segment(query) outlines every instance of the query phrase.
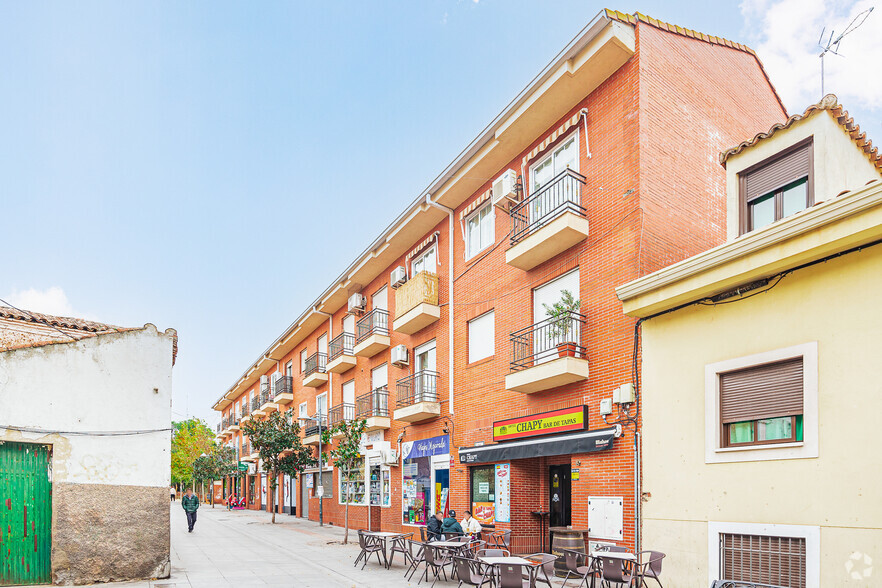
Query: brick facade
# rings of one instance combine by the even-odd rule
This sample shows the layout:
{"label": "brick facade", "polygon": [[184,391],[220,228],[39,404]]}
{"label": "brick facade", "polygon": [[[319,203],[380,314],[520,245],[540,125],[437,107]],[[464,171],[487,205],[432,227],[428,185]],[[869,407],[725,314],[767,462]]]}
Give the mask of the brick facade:
{"label": "brick facade", "polygon": [[[613,388],[632,381],[633,319],[623,315],[614,287],[725,241],[725,172],[715,161],[720,150],[772,125],[783,111],[755,56],[743,50],[686,37],[640,21],[636,24],[637,51],[626,63],[539,134],[455,209],[454,235],[450,236],[446,219],[408,244],[408,250],[437,232],[440,319],[412,336],[391,331],[391,345],[404,344],[410,350],[435,338],[441,416],[452,422],[449,506],[461,514],[470,504],[469,467],[459,463],[457,448],[492,442],[492,423],[497,420],[583,404],[588,406],[589,429],[607,427],[598,412],[600,399],[609,398]],[[587,108],[587,145],[583,120],[571,129],[579,133],[579,172],[587,177],[580,204],[586,209],[590,232],[586,240],[526,272],[505,263],[512,220],[500,208],[495,210],[495,244],[467,262],[459,216],[505,169],[521,170],[522,158],[565,121]],[[629,424],[608,451],[511,461],[511,523],[496,526],[512,529],[522,550],[538,550],[540,532],[534,511],[549,510],[549,466],[561,464],[580,470],[579,480],[572,482],[572,527],[588,528],[588,496],[621,497],[624,502],[624,545],[635,545],[635,427]],[[508,334],[543,319],[533,316],[532,289],[578,267],[582,312],[588,318],[582,334],[590,369],[589,379],[530,395],[504,389],[512,353]],[[309,416],[315,412],[315,395],[330,391],[329,407],[340,403],[343,383],[355,379],[356,396],[370,390],[371,369],[389,361],[389,349],[369,359],[358,357],[357,366],[342,374],[330,374],[330,382],[317,389],[301,386],[299,351],[316,352],[317,338],[329,329],[325,322],[277,363],[282,371],[288,360],[294,361],[294,413],[301,402],[307,402]],[[467,320],[495,310],[495,355],[468,365]],[[401,432],[410,441],[442,435],[446,420],[440,418],[412,425],[393,419],[383,438],[394,447]],[[412,529],[402,525],[402,466],[391,467],[392,505],[376,509],[382,530]],[[449,273],[451,266],[447,248],[453,238],[454,312],[454,415],[448,403]],[[339,484],[336,469],[333,499],[324,500],[324,522],[342,525],[344,507],[339,504]],[[406,262],[403,254],[359,290],[368,298],[388,282],[391,269]],[[395,406],[395,381],[413,372],[411,368],[388,367],[390,414]],[[368,528],[367,506],[349,506],[350,528]],[[332,314],[333,334],[340,334],[346,305]],[[309,502],[309,519],[318,520],[318,497]],[[389,290],[390,327],[394,316],[394,290]],[[240,433],[234,433],[232,443],[238,447]],[[302,495],[297,481],[297,503]]]}

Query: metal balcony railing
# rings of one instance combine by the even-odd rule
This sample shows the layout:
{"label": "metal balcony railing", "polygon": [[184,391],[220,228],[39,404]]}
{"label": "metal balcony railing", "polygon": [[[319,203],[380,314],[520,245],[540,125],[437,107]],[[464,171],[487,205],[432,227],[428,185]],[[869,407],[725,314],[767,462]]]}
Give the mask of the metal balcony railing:
{"label": "metal balcony railing", "polygon": [[308,357],[305,361],[305,365],[304,376],[308,376],[314,373],[326,373],[327,358],[327,354],[317,352]]}
{"label": "metal balcony railing", "polygon": [[243,404],[242,402],[242,415],[243,417],[249,415],[251,411],[251,408],[248,402],[244,402]]}
{"label": "metal balcony railing", "polygon": [[321,430],[328,428],[328,420],[327,415],[320,414],[316,414],[311,417],[302,420],[302,427],[304,432],[304,436],[308,437],[313,435],[320,434]]}
{"label": "metal balcony railing", "polygon": [[219,434],[221,432],[222,428],[221,424],[223,423],[218,423],[217,426],[217,433]]}
{"label": "metal balcony railing", "polygon": [[358,321],[356,327],[356,343],[360,343],[372,335],[389,335],[389,315],[388,311],[377,308],[369,312]]}
{"label": "metal balcony railing", "polygon": [[328,349],[328,360],[332,361],[343,355],[354,355],[353,349],[355,345],[355,334],[343,332],[339,335],[330,341]]}
{"label": "metal balcony railing", "polygon": [[289,376],[282,376],[275,381],[274,386],[274,393],[273,397],[274,399],[283,394],[293,394],[293,378]]}
{"label": "metal balcony railing", "polygon": [[409,406],[421,402],[438,402],[437,387],[438,372],[428,370],[424,370],[397,381],[397,406],[402,407]]}
{"label": "metal balcony railing", "polygon": [[353,404],[342,403],[331,408],[329,415],[329,423],[331,427],[342,422],[348,422],[354,420],[356,415],[355,405]]}
{"label": "metal balcony railing", "polygon": [[229,426],[229,417],[224,417],[222,420],[222,429],[226,430]]}
{"label": "metal balcony railing", "polygon": [[388,388],[384,386],[375,389],[363,395],[359,396],[356,400],[356,415],[358,418],[381,417],[389,417],[388,406]]}
{"label": "metal balcony railing", "polygon": [[258,411],[261,405],[261,401],[260,396],[256,394],[252,399],[251,403],[251,407],[252,411]]}
{"label": "metal balcony railing", "polygon": [[568,168],[552,179],[550,183],[511,208],[510,213],[512,221],[512,233],[510,241],[513,246],[530,236],[559,216],[567,212],[572,212],[581,216],[586,216],[586,209],[581,206],[581,188],[585,183],[586,177]]}
{"label": "metal balcony railing", "polygon": [[240,419],[238,415],[236,416],[231,417],[230,421],[230,425],[233,426],[238,426],[240,422]]}
{"label": "metal balcony railing", "polygon": [[270,397],[272,396],[271,389],[271,384],[272,383],[268,382],[265,384],[261,384],[260,389],[260,393],[262,398],[265,397]]}
{"label": "metal balcony railing", "polygon": [[584,358],[586,348],[581,344],[582,327],[586,320],[584,315],[573,312],[570,316],[558,318],[549,318],[514,332],[510,336],[512,347],[512,359],[509,367],[512,372],[532,367],[559,357],[571,357]]}

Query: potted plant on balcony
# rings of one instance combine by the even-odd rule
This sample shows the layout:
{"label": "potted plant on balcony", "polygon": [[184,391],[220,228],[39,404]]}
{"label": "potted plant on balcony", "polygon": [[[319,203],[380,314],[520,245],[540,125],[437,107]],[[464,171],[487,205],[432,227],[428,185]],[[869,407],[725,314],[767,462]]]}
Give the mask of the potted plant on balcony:
{"label": "potted plant on balcony", "polygon": [[575,321],[577,313],[581,305],[581,301],[575,298],[569,290],[562,290],[560,300],[551,305],[543,304],[547,315],[550,320],[547,335],[549,342],[549,347],[554,344],[557,348],[559,357],[575,357],[580,343],[574,339],[578,338],[578,331],[575,327]]}

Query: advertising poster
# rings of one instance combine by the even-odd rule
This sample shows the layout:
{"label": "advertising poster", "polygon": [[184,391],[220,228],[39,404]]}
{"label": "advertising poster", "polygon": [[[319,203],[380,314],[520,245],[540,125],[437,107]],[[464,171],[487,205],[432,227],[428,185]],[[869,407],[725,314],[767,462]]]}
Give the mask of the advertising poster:
{"label": "advertising poster", "polygon": [[496,522],[503,522],[507,523],[511,522],[510,517],[510,464],[496,464],[496,478],[495,483],[496,487],[495,514],[495,518]]}
{"label": "advertising poster", "polygon": [[482,526],[495,524],[496,519],[494,509],[494,503],[490,502],[473,502],[472,505],[473,516]]}

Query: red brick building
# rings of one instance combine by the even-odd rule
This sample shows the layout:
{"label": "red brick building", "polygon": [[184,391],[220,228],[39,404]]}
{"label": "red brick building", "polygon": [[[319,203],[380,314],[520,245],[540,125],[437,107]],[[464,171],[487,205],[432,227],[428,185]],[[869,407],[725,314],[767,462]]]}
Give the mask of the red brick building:
{"label": "red brick building", "polygon": [[[335,469],[324,474],[323,520],[343,524],[342,486],[358,492],[349,512],[351,528],[412,529],[436,510],[473,508],[491,529],[512,529],[516,551],[538,551],[549,523],[585,531],[584,538],[634,546],[639,404],[634,397],[634,320],[623,315],[614,287],[725,241],[725,174],[715,160],[721,149],[768,127],[785,112],[755,53],[742,45],[636,15],[603,10],[535,79],[247,370],[213,407],[223,413],[219,437],[248,454],[236,424],[245,412],[293,409],[297,417],[366,418],[371,429],[365,447],[365,470],[344,481]],[[291,485],[290,498],[277,497],[279,507],[318,520],[318,476],[313,471]],[[581,303],[576,313],[548,318],[545,308],[561,301],[565,290]],[[240,491],[259,509],[260,475],[248,475]],[[307,421],[306,442],[315,442],[315,419]],[[374,481],[376,505],[366,505]]]}

